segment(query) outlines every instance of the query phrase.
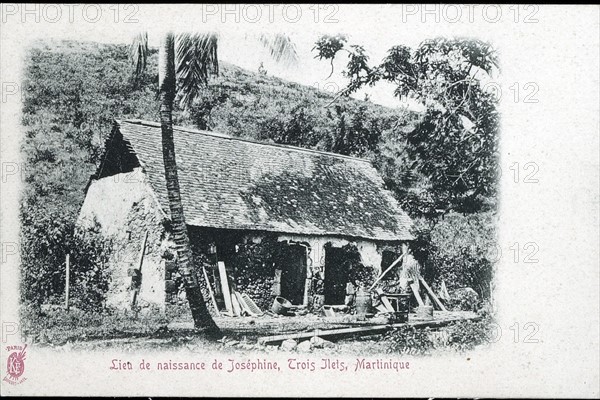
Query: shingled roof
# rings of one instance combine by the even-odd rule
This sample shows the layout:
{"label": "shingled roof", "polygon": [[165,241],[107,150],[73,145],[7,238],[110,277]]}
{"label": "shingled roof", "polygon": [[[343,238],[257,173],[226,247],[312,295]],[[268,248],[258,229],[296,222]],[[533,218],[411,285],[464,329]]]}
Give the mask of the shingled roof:
{"label": "shingled roof", "polygon": [[[385,241],[411,240],[411,220],[401,209],[370,162],[362,159],[283,145],[253,141],[211,132],[174,127],[175,146],[184,213],[189,226],[265,231],[309,235],[326,235],[354,237]],[[160,124],[136,120],[116,121],[112,136],[108,141],[134,155],[136,159],[130,162],[143,168],[163,210],[169,215],[162,153]],[[107,157],[104,163],[110,163],[111,158]]]}

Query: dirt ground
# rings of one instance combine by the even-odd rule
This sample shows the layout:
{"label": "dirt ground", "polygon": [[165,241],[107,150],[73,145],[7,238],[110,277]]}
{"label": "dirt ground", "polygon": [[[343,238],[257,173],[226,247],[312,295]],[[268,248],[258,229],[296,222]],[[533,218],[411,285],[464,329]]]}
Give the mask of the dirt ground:
{"label": "dirt ground", "polygon": [[[258,317],[230,317],[222,316],[214,319],[225,335],[236,337],[244,337],[254,340],[262,336],[280,335],[289,333],[308,332],[314,330],[324,330],[384,324],[388,323],[385,317],[366,318],[361,321],[353,315],[341,313],[335,316],[328,317],[312,314],[301,316],[277,316],[265,315]],[[434,320],[451,319],[466,319],[476,317],[475,313],[463,311],[434,311]],[[193,330],[193,322],[189,320],[172,321],[167,327],[172,330]],[[408,324],[426,320],[418,318],[416,314],[409,314]]]}
{"label": "dirt ground", "polygon": [[[309,314],[303,316],[289,317],[265,315],[258,317],[216,317],[215,321],[221,329],[223,337],[220,341],[211,340],[197,334],[193,328],[193,322],[184,317],[178,318],[156,332],[146,335],[136,335],[114,338],[69,341],[58,346],[69,349],[85,349],[120,348],[129,350],[146,349],[184,348],[194,352],[213,350],[226,353],[245,353],[258,350],[268,352],[279,351],[279,344],[262,345],[258,343],[258,338],[266,336],[310,332],[317,329],[324,330],[385,324],[386,320],[382,316],[358,321],[355,316],[344,314],[328,317]],[[339,339],[332,337],[324,337],[328,342],[326,348],[311,348],[310,353],[367,354],[386,352],[386,344],[381,341],[381,334]],[[433,320],[463,320],[477,317],[475,313],[467,312],[436,312]],[[424,322],[414,314],[410,314],[408,324]]]}

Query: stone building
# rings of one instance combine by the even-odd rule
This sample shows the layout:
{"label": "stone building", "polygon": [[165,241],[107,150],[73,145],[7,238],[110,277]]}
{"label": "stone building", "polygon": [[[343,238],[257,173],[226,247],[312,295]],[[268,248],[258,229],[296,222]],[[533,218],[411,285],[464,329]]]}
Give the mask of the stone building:
{"label": "stone building", "polygon": [[[282,246],[283,256],[273,268],[275,273],[271,280],[277,287],[272,294],[279,294],[295,304],[305,304],[310,301],[310,291],[317,279],[321,281],[321,291],[326,304],[343,304],[349,273],[345,268],[343,246],[354,245],[362,264],[378,272],[398,257],[401,244],[412,240],[410,219],[401,209],[370,162],[363,159],[284,145],[254,141],[211,132],[174,127],[175,144],[183,206],[193,248],[210,249],[205,260],[224,261],[227,267],[239,244],[260,242],[266,236],[274,237]],[[114,307],[127,307],[131,300],[131,268],[137,268],[140,250],[146,231],[148,236],[141,272],[141,284],[137,302],[165,306],[178,290],[176,264],[173,260],[173,244],[169,239],[169,212],[162,154],[160,124],[129,119],[115,122],[101,161],[87,188],[78,223],[82,227],[97,221],[104,235],[112,240],[114,248],[110,263],[111,283],[106,302]],[[209,280],[217,279],[214,271],[208,268]],[[197,240],[204,240],[208,246],[197,246]],[[218,294],[219,283],[212,282]]]}

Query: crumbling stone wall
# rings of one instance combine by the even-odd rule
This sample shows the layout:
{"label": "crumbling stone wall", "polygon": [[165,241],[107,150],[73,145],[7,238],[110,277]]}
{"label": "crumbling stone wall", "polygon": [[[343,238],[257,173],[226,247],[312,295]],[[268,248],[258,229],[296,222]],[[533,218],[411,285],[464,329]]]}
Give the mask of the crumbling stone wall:
{"label": "crumbling stone wall", "polygon": [[165,224],[167,220],[141,168],[136,168],[133,172],[114,175],[93,181],[90,186],[80,212],[78,224],[83,227],[92,222],[95,218],[100,224],[102,234],[113,239],[113,246],[109,260],[105,267],[109,268],[111,279],[107,296],[107,306],[118,308],[130,308],[133,296],[131,268],[138,268],[140,253],[145,233],[148,232],[146,248],[141,273],[141,284],[136,304],[141,307],[156,307],[164,309],[165,303],[165,255],[174,245],[168,239]]}
{"label": "crumbling stone wall", "polygon": [[[360,256],[361,262],[366,269],[373,269],[373,276],[378,276],[382,272],[381,267],[383,251],[393,251],[400,254],[401,243],[381,243],[365,240],[325,236],[318,236],[296,235],[281,234],[276,237],[279,242],[291,244],[299,244],[307,247],[307,274],[306,278],[310,280],[309,286],[308,301],[307,305],[312,306],[315,300],[314,295],[322,295],[322,284],[325,274],[325,257],[326,247],[330,246],[338,248],[342,248],[345,246],[355,246]],[[264,239],[264,235],[251,233],[246,236],[245,240],[256,243],[260,243]]]}

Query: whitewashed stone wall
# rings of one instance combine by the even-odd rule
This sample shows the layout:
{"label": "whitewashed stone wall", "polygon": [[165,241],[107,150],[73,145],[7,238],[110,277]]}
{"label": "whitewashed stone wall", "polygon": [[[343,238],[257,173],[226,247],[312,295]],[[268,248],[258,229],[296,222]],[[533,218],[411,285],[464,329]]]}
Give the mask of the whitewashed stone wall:
{"label": "whitewashed stone wall", "polygon": [[141,168],[137,168],[134,172],[115,175],[92,181],[80,212],[78,227],[90,226],[94,218],[100,223],[102,235],[113,240],[113,250],[107,267],[111,269],[111,280],[107,297],[107,305],[117,308],[130,308],[132,300],[131,278],[128,274],[128,268],[138,268],[140,251],[146,230],[148,237],[142,269],[142,280],[136,304],[142,307],[152,305],[165,308],[165,262],[162,256],[171,245],[167,239],[163,223],[165,218]]}

